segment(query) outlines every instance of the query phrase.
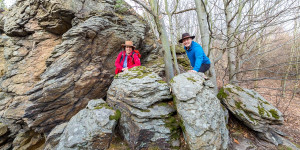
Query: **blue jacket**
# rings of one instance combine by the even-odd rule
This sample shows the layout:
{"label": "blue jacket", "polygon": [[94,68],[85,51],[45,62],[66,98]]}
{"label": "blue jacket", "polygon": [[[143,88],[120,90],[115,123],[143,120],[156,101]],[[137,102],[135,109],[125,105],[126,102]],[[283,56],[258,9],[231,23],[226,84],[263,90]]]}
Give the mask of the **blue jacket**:
{"label": "blue jacket", "polygon": [[186,51],[188,57],[190,61],[191,65],[194,68],[192,69],[198,72],[202,64],[209,64],[211,63],[209,59],[205,54],[202,47],[201,48],[200,44],[196,43],[197,42],[192,41],[191,46],[188,51],[184,45],[184,48]]}

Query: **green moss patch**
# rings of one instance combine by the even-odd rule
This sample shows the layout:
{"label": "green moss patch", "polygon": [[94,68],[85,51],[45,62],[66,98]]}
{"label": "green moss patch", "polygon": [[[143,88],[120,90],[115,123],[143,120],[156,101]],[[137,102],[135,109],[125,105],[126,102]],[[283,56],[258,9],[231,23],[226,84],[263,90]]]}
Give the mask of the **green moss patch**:
{"label": "green moss patch", "polygon": [[171,83],[175,83],[175,80],[174,82],[173,78],[168,82]]}
{"label": "green moss patch", "polygon": [[186,131],[184,124],[182,120],[180,120],[179,124],[183,132],[187,132]]}
{"label": "green moss patch", "polygon": [[136,75],[129,77],[129,80],[137,78],[141,79],[149,75],[150,74],[152,74],[152,72],[150,72],[150,71],[145,68],[147,67],[141,66],[136,66],[138,67],[134,67],[129,70],[136,73]]}
{"label": "green moss patch", "polygon": [[279,119],[279,117],[278,112],[274,109],[272,109],[268,111],[271,113],[271,114],[273,118],[278,119]]}
{"label": "green moss patch", "polygon": [[164,82],[166,81],[161,80],[157,81],[157,82],[162,84],[167,82]]}
{"label": "green moss patch", "polygon": [[235,105],[237,109],[242,109],[242,106],[240,106],[244,103],[235,101]]}
{"label": "green moss patch", "polygon": [[184,48],[182,47],[184,46],[176,45],[175,46],[175,50],[177,54],[184,54],[186,52]]}
{"label": "green moss patch", "polygon": [[144,109],[146,110],[139,110],[142,112],[150,112],[150,110],[148,109]]}
{"label": "green moss patch", "polygon": [[262,106],[261,108],[258,104],[258,108],[257,106],[260,116],[264,116],[265,110]]}
{"label": "green moss patch", "polygon": [[251,116],[249,111],[245,110],[244,111],[247,116],[252,122],[256,123],[254,118]]}
{"label": "green moss patch", "polygon": [[197,82],[197,80],[193,79],[195,78],[189,77],[187,79],[193,82]]}
{"label": "green moss patch", "polygon": [[185,70],[189,70],[191,66],[189,61],[188,58],[177,58],[178,63],[182,66],[183,66]]}
{"label": "green moss patch", "polygon": [[95,108],[94,106],[94,109],[102,109],[104,106],[104,108],[113,110],[112,106],[111,108],[107,103],[103,103],[99,105],[98,104]]}
{"label": "green moss patch", "polygon": [[292,148],[284,145],[280,145],[276,148],[278,148],[278,150],[294,150]]}
{"label": "green moss patch", "polygon": [[239,91],[245,91],[241,88],[242,87],[236,86],[233,87]]}
{"label": "green moss patch", "polygon": [[110,115],[109,118],[111,120],[116,120],[116,121],[120,119],[121,115],[121,114],[120,110],[117,109],[114,115]]}
{"label": "green moss patch", "polygon": [[221,100],[222,99],[224,98],[225,100],[228,96],[229,95],[225,93],[224,88],[221,88],[219,91],[218,95],[217,93],[217,98]]}

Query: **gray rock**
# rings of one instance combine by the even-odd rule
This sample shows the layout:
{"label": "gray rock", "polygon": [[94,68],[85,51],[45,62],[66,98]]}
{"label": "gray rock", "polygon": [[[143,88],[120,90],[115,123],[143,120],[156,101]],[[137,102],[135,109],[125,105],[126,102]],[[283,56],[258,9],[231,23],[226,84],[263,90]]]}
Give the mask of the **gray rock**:
{"label": "gray rock", "polygon": [[61,124],[56,126],[50,133],[47,137],[45,144],[45,146],[44,150],[51,150],[56,149],[56,147],[59,142],[61,138],[61,134],[65,131],[64,130],[66,127],[68,123],[63,123]]}
{"label": "gray rock", "polygon": [[[121,100],[130,106],[145,110],[146,109],[153,104],[157,102],[172,98],[170,94],[169,88],[165,82],[156,74],[145,68],[146,67],[138,66],[140,67],[135,67],[130,70],[132,71],[121,73],[115,76],[115,78],[111,85],[109,90],[108,90],[107,94],[114,97],[117,99]],[[165,83],[160,83],[156,81],[164,82]]]}
{"label": "gray rock", "polygon": [[5,122],[9,129],[9,132],[5,134],[6,145],[1,147],[0,149],[13,148],[12,142],[21,129],[30,128],[36,132],[48,135],[51,130],[57,125],[68,121],[73,116],[86,106],[89,100],[105,97],[106,93],[114,75],[114,62],[125,40],[132,40],[137,48],[142,54],[141,61],[143,62],[147,58],[151,51],[158,51],[159,47],[155,41],[153,34],[149,32],[149,27],[141,17],[130,10],[130,6],[126,5],[126,10],[122,12],[114,8],[117,1],[113,0],[98,1],[92,0],[18,0],[15,5],[11,7],[2,19],[0,15],[0,31],[2,28],[8,36],[1,36],[0,45],[0,122]]}
{"label": "gray rock", "polygon": [[[25,116],[28,122],[29,126],[34,128],[40,132],[48,131],[58,123],[65,121],[85,106],[90,98],[104,97],[109,84],[111,83],[113,75],[114,65],[115,58],[119,52],[120,46],[126,39],[135,38],[134,44],[136,43],[144,37],[136,32],[146,32],[136,30],[131,26],[129,26],[122,28],[104,17],[98,16],[96,17],[92,17],[84,22],[73,28],[63,35],[63,41],[61,45],[57,46],[50,57],[46,61],[48,67],[42,75],[40,82],[36,84],[34,88],[27,92],[33,105],[27,108]],[[55,119],[46,119],[54,113],[59,113],[60,115]],[[63,101],[67,98],[69,102]],[[48,107],[51,102],[52,107]]]}
{"label": "gray rock", "polygon": [[121,111],[121,117],[119,123],[119,128],[120,132],[127,142],[131,149],[138,149],[154,147],[158,147],[161,149],[171,149],[172,147],[179,146],[179,126],[173,114],[175,110],[172,106],[164,101],[171,99],[170,90],[166,83],[157,74],[150,71],[150,70],[140,66],[141,67],[135,67],[126,72],[120,73],[116,76],[107,93],[107,101],[109,105]]}
{"label": "gray rock", "polygon": [[7,133],[8,129],[7,125],[6,125],[2,123],[0,123],[0,137]]}
{"label": "gray rock", "polygon": [[240,88],[240,87],[228,84],[222,88],[218,94],[218,96],[232,113],[247,126],[255,131],[259,132],[259,137],[272,143],[276,145],[283,143],[281,139],[277,134],[277,133],[272,131],[272,127],[270,125],[283,125],[283,117],[281,112],[277,108],[272,105],[263,97],[258,93],[252,90]]}
{"label": "gray rock", "polygon": [[283,124],[283,119],[282,114],[277,108],[272,105],[264,98],[258,93],[252,90],[244,89],[237,86],[232,85],[228,84],[221,89],[218,95],[219,95],[226,106],[235,116],[244,122],[247,126],[256,131],[263,132],[267,131],[269,127],[269,125],[278,125]]}
{"label": "gray rock", "polygon": [[205,86],[204,82],[203,73],[184,73],[174,77],[171,81],[172,91],[176,98],[176,105],[178,113],[182,121],[182,125],[184,129],[184,133],[186,141],[191,149],[226,149],[229,141],[228,132],[225,121],[224,113],[221,106],[220,102],[214,94],[213,89],[209,86]]}
{"label": "gray rock", "polygon": [[[82,110],[74,116],[73,116],[64,130],[58,145],[56,149],[59,150],[63,149],[66,150],[71,149],[69,150],[80,149],[107,149],[110,144],[118,118],[117,118],[120,114],[116,111],[109,107],[101,98],[97,100],[93,100],[89,106],[93,105],[96,106],[92,108],[90,107]],[[97,105],[93,104],[97,103]]]}

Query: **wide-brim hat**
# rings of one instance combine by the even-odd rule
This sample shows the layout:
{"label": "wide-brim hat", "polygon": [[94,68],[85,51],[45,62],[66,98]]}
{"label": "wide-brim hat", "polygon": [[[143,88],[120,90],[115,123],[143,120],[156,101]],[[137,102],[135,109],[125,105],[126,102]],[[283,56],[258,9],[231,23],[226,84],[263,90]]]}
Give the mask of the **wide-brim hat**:
{"label": "wide-brim hat", "polygon": [[190,36],[190,34],[189,33],[185,33],[183,34],[182,35],[182,39],[179,40],[179,43],[182,43],[183,40],[187,38],[190,38],[194,39],[196,37],[194,36]]}
{"label": "wide-brim hat", "polygon": [[135,49],[135,46],[134,46],[132,41],[125,41],[125,44],[120,45],[123,47],[128,46],[134,47],[132,48]]}

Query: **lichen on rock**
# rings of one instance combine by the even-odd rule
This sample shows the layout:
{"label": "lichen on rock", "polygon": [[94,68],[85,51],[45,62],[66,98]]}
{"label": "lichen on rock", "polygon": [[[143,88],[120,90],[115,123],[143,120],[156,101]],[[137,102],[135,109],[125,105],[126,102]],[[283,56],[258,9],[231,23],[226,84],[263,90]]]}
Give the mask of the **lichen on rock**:
{"label": "lichen on rock", "polygon": [[160,149],[170,149],[179,146],[179,136],[180,132],[179,127],[174,119],[175,109],[170,104],[166,103],[171,100],[170,90],[167,83],[162,80],[158,75],[147,68],[142,66],[134,67],[125,72],[119,73],[114,79],[107,93],[107,100],[108,104],[121,112],[121,117],[119,121],[119,129],[121,134],[125,139],[131,149],[140,149],[145,148],[150,149],[156,147]]}
{"label": "lichen on rock", "polygon": [[174,104],[176,105],[178,114],[180,117],[180,124],[181,128],[184,133],[186,141],[190,148],[191,149],[227,149],[228,139],[228,131],[226,127],[225,114],[220,102],[214,94],[211,84],[210,86],[206,85],[202,73],[184,73],[174,77],[172,82],[170,82],[174,96]]}
{"label": "lichen on rock", "polygon": [[[271,136],[274,135],[270,125],[283,125],[283,118],[282,114],[278,109],[273,106],[265,99],[261,95],[256,92],[252,90],[242,88],[234,85],[228,84],[219,91],[218,98],[222,100],[222,101],[231,112],[247,126],[257,132],[264,134],[264,135],[260,137],[263,137],[276,145],[279,143]],[[272,132],[272,134],[268,132]]]}

